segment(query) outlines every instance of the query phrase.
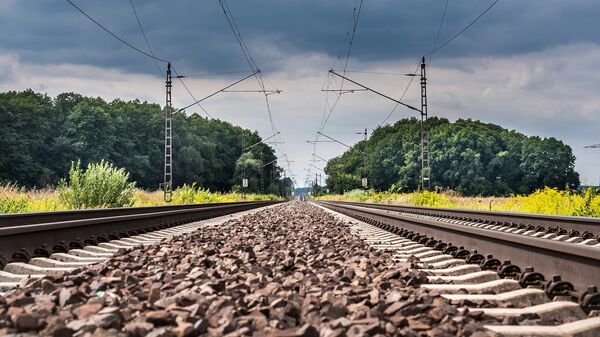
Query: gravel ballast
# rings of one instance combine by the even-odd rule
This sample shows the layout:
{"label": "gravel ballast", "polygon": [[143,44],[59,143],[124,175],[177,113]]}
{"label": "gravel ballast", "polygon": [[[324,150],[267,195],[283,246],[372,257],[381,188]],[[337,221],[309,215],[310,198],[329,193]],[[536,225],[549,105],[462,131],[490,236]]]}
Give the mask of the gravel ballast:
{"label": "gravel ballast", "polygon": [[349,231],[346,225],[321,209],[304,202],[292,202],[263,210],[216,226],[204,227],[193,233],[176,237],[160,244],[122,252],[104,262],[56,279],[46,278],[34,281],[22,289],[0,298],[0,335],[18,333],[22,335],[65,336],[149,336],[156,337],[179,336],[364,336],[496,336],[483,328],[483,324],[498,324],[496,319],[476,313],[460,312],[435,292],[417,287],[426,276],[409,269],[409,265],[395,262],[390,254],[372,249]]}

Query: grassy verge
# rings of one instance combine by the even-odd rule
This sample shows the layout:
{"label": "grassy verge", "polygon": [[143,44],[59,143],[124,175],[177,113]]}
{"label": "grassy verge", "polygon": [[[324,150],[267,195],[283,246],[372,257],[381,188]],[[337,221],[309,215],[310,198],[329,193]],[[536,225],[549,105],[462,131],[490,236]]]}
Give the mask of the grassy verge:
{"label": "grassy verge", "polygon": [[528,195],[517,195],[509,197],[465,197],[452,192],[420,192],[400,194],[396,193],[355,190],[348,192],[343,195],[327,195],[318,198],[325,200],[334,200],[406,205],[483,210],[519,212],[555,215],[582,216],[600,217],[600,195],[590,189],[583,192],[562,191],[551,188],[545,188]]}
{"label": "grassy verge", "polygon": [[[39,212],[63,210],[76,209],[75,207],[69,206],[60,198],[57,190],[53,189],[46,189],[26,190],[13,185],[0,186],[0,213],[10,213]],[[280,197],[270,194],[255,194],[225,193],[213,192],[188,186],[184,186],[175,190],[171,204],[206,203],[269,200],[276,200]],[[153,206],[168,205],[164,202],[162,191],[147,191],[139,189],[134,189],[133,194],[133,207],[146,206]]]}

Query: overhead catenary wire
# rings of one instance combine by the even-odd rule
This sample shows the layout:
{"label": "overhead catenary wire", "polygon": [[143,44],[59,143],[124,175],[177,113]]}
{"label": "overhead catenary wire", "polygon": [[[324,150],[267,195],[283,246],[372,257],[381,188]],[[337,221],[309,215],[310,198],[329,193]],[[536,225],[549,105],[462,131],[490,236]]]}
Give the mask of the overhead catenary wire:
{"label": "overhead catenary wire", "polygon": [[[441,32],[442,27],[446,16],[449,0],[445,0],[445,2],[440,21],[437,31],[433,46],[434,50],[437,46]],[[420,61],[412,74],[410,74],[410,79],[401,96],[400,101],[404,98],[414,79],[415,78],[420,66]],[[385,124],[397,109],[399,105],[396,103],[392,110],[388,114],[383,121],[379,123],[376,127],[380,127],[381,125]],[[432,55],[429,56],[429,62],[431,62]]]}
{"label": "overhead catenary wire", "polygon": [[195,102],[191,105],[196,105],[201,108],[204,112],[209,118],[214,119],[214,118],[200,103],[196,97],[191,91],[183,80],[182,76],[180,76],[172,64],[172,68],[176,76],[176,77],[193,100]]}
{"label": "overhead catenary wire", "polygon": [[488,7],[473,20],[470,23],[457,33],[451,37],[443,43],[424,54],[425,56],[429,56],[433,54],[439,50],[445,47],[465,32],[472,26],[489,11],[500,1],[498,0],[494,0]]}
{"label": "overhead catenary wire", "polygon": [[[409,73],[410,79],[401,96],[399,99],[399,102],[403,100],[411,85],[414,80],[419,69],[421,64],[420,65],[420,61],[414,71],[410,74]],[[381,126],[381,125],[385,124],[397,109],[400,106],[397,102],[391,111],[390,111],[384,120],[377,125],[374,129]]]}
{"label": "overhead catenary wire", "polygon": [[[436,35],[436,37],[433,45],[433,49],[437,48],[441,31],[446,15],[448,7],[449,1],[450,0],[445,0],[445,4],[444,7]],[[431,64],[432,56],[434,55],[429,55],[429,62],[427,63]]]}
{"label": "overhead catenary wire", "polygon": [[[347,31],[348,41],[348,48],[345,54],[345,61],[341,61],[341,48],[336,60],[330,69],[334,68],[338,61],[343,68],[342,72],[345,76],[348,67],[349,61],[352,51],[362,8],[365,0],[356,0],[353,8],[352,19]],[[331,91],[332,81],[332,77],[329,73],[325,81],[326,87],[326,93],[322,116],[320,125],[315,137],[315,141],[312,143],[313,147],[313,153],[317,152],[317,145],[319,138],[319,133],[324,130],[334,111],[341,98],[344,83],[343,79],[340,84],[340,88],[332,105],[329,105],[329,96]]]}
{"label": "overhead catenary wire", "polygon": [[[359,20],[363,5],[364,0],[360,0],[354,7],[353,12],[351,31],[349,32],[348,47],[346,54],[345,60],[342,64],[343,68],[342,74],[345,75],[348,67],[350,57],[354,43],[354,41],[358,27]],[[344,81],[342,79],[340,86],[340,91],[331,107],[327,109],[328,111],[326,116],[322,122],[319,131],[321,132],[323,131],[338,103],[342,95],[341,90],[343,90]],[[338,55],[338,59],[340,58]]]}
{"label": "overhead catenary wire", "polygon": [[[465,32],[477,22],[481,18],[497,4],[500,0],[495,0],[482,12],[473,20],[466,26],[457,33],[444,42],[442,44],[438,45],[439,38],[441,31],[442,26],[446,16],[448,4],[448,0],[446,0],[442,15],[434,43],[433,48],[428,52],[423,55],[431,57],[436,52],[445,47]],[[404,96],[411,85],[419,69],[419,64],[416,69],[411,76],[411,79],[408,84],[403,93],[401,100]],[[398,106],[397,103],[392,110],[381,123],[377,124],[377,128],[387,122]]]}
{"label": "overhead catenary wire", "polygon": [[233,71],[213,72],[208,73],[188,74],[185,75],[181,77],[183,78],[198,78],[216,76],[221,75],[242,74],[247,74],[249,70],[236,70],[238,71]]}
{"label": "overhead catenary wire", "polygon": [[147,46],[149,51],[153,58],[153,60],[161,77],[163,76],[163,71],[159,65],[154,53],[151,47],[147,37],[140,20],[137,11],[133,2],[133,0],[129,0],[134,14],[139,27]]}
{"label": "overhead catenary wire", "polygon": [[[143,55],[153,59],[156,64],[161,76],[163,75],[163,73],[159,66],[157,62],[169,63],[171,61],[155,56],[148,39],[143,28],[142,24],[134,4],[132,0],[130,0],[130,5],[131,5],[137,21],[139,27],[146,42],[149,52],[146,52],[135,46],[107,28],[92,17],[88,14],[71,0],[64,0],[72,6],[83,15],[107,33],[122,43]],[[194,100],[194,96],[178,74],[177,76],[188,93]],[[198,104],[199,107],[211,118],[213,118],[209,112],[205,108]],[[172,64],[173,71],[177,74],[177,72]]]}
{"label": "overhead catenary wire", "polygon": [[120,37],[101,24],[76,5],[73,1],[69,0],[64,0],[67,2],[87,18],[103,30],[121,42],[137,52],[150,58],[164,63],[168,63],[170,61],[157,57],[156,57],[149,53],[142,50]]}
{"label": "overhead catenary wire", "polygon": [[233,34],[251,71],[255,74],[255,78],[264,95],[264,98],[271,130],[275,134],[277,134],[277,142],[274,144],[276,149],[283,153],[286,153],[278,143],[285,143],[281,133],[278,133],[273,117],[269,99],[270,91],[266,89],[264,82],[266,80],[271,86],[275,88],[274,92],[279,93],[280,91],[263,75],[255,61],[250,50],[247,45],[240,31],[231,9],[226,0],[218,0],[220,6],[226,19],[227,23]]}
{"label": "overhead catenary wire", "polygon": [[[279,90],[258,70],[260,69],[257,65],[240,31],[231,9],[226,0],[218,0],[220,6],[226,19],[227,23],[233,34],[251,71],[255,73],[255,77],[257,82],[264,94],[265,103],[267,110],[270,126],[273,133],[277,132],[272,114],[271,108],[264,80],[265,80],[279,92]],[[281,149],[276,143],[276,147],[281,151]],[[280,140],[283,140],[281,136],[279,136]]]}
{"label": "overhead catenary wire", "polygon": [[[91,16],[71,0],[64,0],[70,5],[101,29],[122,43],[140,54],[152,59],[155,63],[160,74],[162,77],[163,74],[157,62],[167,63],[171,63],[173,71],[180,82],[187,92],[195,102],[191,105],[197,105],[206,113],[209,118],[213,118],[211,114],[201,105],[199,103],[189,88],[183,80],[184,76],[179,75],[175,69],[171,61],[156,56],[152,49],[134,4],[132,0],[129,0],[141,32],[148,48],[148,52],[143,50],[119,36],[103,25]],[[267,107],[273,130],[275,130],[268,101],[268,97],[261,76],[256,76],[256,77],[259,84],[265,93],[265,99],[267,102]],[[250,54],[249,56],[250,63],[255,64]],[[242,44],[245,48],[245,44],[242,39]],[[235,21],[231,23],[236,27]],[[255,73],[254,68],[251,72]],[[256,66],[255,69],[259,69]]]}
{"label": "overhead catenary wire", "polygon": [[[134,4],[132,0],[130,0],[130,3],[136,18],[139,27],[141,31],[150,53],[154,58],[154,54],[142,24]],[[197,102],[197,100],[191,91],[183,80],[183,76],[180,76],[172,63],[171,67],[175,73],[176,77],[193,100]],[[199,102],[195,104],[200,107],[209,118],[213,119],[212,115],[211,115]],[[163,72],[158,64],[158,62],[155,58],[154,61],[158,69],[160,76],[162,76]]]}

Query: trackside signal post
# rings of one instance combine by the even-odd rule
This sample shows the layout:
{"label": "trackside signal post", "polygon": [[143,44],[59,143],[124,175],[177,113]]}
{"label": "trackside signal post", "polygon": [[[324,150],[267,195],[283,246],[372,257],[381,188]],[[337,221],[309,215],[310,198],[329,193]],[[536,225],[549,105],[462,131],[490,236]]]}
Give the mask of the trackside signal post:
{"label": "trackside signal post", "polygon": [[165,123],[165,137],[164,160],[164,180],[163,184],[164,198],[165,202],[170,202],[172,199],[172,131],[172,84],[171,63],[169,62],[167,67],[166,82],[166,100]]}

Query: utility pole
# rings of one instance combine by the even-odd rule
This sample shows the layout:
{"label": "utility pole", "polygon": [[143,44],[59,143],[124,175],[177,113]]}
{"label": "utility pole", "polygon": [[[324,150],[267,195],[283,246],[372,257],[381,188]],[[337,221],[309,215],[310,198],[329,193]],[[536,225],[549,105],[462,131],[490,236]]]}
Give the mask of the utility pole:
{"label": "utility pole", "polygon": [[364,133],[364,147],[365,145],[364,152],[364,173],[362,182],[362,186],[366,189],[368,189],[368,149],[367,145],[368,133],[367,128],[365,128]]}
{"label": "utility pole", "polygon": [[[265,194],[264,185],[264,178],[265,180],[264,173],[264,165],[261,169],[261,177],[260,175],[261,183],[261,193]],[[265,162],[264,161],[263,149],[261,147],[261,163]]]}
{"label": "utility pole", "polygon": [[421,158],[422,164],[421,171],[421,187],[422,191],[429,190],[430,188],[430,172],[431,174],[429,158],[428,128],[427,123],[428,116],[427,109],[427,88],[426,71],[425,58],[423,55],[421,63],[421,78],[420,80],[421,88]]}
{"label": "utility pole", "polygon": [[172,198],[172,177],[173,173],[172,166],[172,86],[171,63],[169,62],[167,67],[166,80],[166,101],[165,124],[165,137],[164,160],[164,180],[163,184],[164,198],[165,202],[171,202]]}
{"label": "utility pole", "polygon": [[[420,113],[421,117],[421,181],[418,186],[422,190],[430,190],[430,175],[431,171],[429,157],[429,150],[427,122],[428,115],[427,112],[427,87],[425,57],[423,56],[421,60],[420,69],[421,67],[421,109],[415,107],[405,103],[364,85],[334,71],[333,69],[329,71],[332,74],[360,87],[360,88],[392,101],[407,108]],[[353,92],[357,90],[345,90],[339,92]],[[415,74],[405,74],[408,76],[418,76]]]}

